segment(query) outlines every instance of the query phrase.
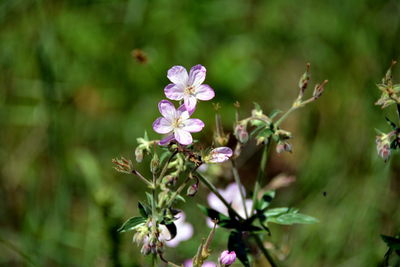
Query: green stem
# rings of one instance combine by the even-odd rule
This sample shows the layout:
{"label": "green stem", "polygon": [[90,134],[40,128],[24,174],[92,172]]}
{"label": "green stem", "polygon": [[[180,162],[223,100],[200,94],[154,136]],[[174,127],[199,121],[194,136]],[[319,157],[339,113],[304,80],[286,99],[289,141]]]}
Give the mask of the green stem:
{"label": "green stem", "polygon": [[196,166],[189,174],[187,178],[185,180],[172,195],[168,202],[166,203],[166,207],[168,207],[172,204],[175,199],[179,194],[186,186],[191,179],[192,181],[192,173],[193,173],[197,170],[199,166]]}
{"label": "green stem", "polygon": [[277,129],[278,127],[288,116],[290,114],[299,107],[292,106],[287,112],[280,117],[278,121],[276,121],[275,126]]}
{"label": "green stem", "polygon": [[235,160],[233,159],[231,160],[232,166],[232,171],[235,181],[239,188],[239,191],[241,196],[242,204],[245,212],[245,216],[246,220],[248,218],[248,214],[246,205],[244,188],[241,183],[240,178],[240,176],[237,169]]}
{"label": "green stem", "polygon": [[154,185],[141,174],[138,171],[134,170],[133,169],[132,174],[133,174],[139,177],[148,187],[152,188],[153,186]]}
{"label": "green stem", "polygon": [[259,169],[254,187],[253,196],[253,201],[252,208],[250,214],[253,214],[257,200],[259,191],[261,188],[262,182],[265,176],[266,170],[266,166],[268,158],[269,149],[271,141],[271,137],[269,137],[266,144],[264,145],[263,150],[262,156],[260,164]]}
{"label": "green stem", "polygon": [[278,267],[277,263],[275,263],[274,259],[272,257],[269,253],[267,249],[265,248],[263,243],[260,237],[256,234],[253,235],[253,236],[259,248],[265,257],[269,262],[271,266],[272,267]]}
{"label": "green stem", "polygon": [[242,219],[243,219],[231,206],[222,196],[218,191],[216,187],[205,177],[201,174],[202,173],[197,172],[199,179],[207,188],[215,194],[228,209],[228,210],[234,214],[238,217]]}

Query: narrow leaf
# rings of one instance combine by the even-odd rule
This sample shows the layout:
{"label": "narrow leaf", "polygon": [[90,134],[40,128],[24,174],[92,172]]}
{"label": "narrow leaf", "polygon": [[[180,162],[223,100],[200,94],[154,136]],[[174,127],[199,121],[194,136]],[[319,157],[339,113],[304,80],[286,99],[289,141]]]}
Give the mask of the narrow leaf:
{"label": "narrow leaf", "polygon": [[129,219],[116,231],[120,232],[125,232],[133,230],[138,227],[142,225],[146,222],[146,219],[142,217],[133,217]]}

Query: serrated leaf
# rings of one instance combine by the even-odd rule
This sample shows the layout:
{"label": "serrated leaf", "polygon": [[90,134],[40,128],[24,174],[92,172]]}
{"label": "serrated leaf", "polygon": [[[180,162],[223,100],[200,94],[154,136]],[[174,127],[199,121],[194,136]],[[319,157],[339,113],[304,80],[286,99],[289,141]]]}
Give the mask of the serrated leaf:
{"label": "serrated leaf", "polygon": [[125,232],[133,230],[142,225],[146,222],[146,219],[142,217],[133,217],[129,219],[116,231],[120,232]]}
{"label": "serrated leaf", "polygon": [[267,218],[267,222],[275,223],[284,225],[301,224],[311,224],[319,222],[319,220],[313,217],[299,213],[287,213],[281,215]]}
{"label": "serrated leaf", "polygon": [[280,207],[282,208],[277,208],[269,209],[264,212],[264,214],[267,218],[270,217],[276,216],[286,213],[290,210],[288,207]]}
{"label": "serrated leaf", "polygon": [[381,235],[381,237],[385,243],[386,243],[388,247],[396,250],[400,250],[400,239],[398,238],[393,237],[384,235]]}
{"label": "serrated leaf", "polygon": [[228,250],[231,251],[235,251],[236,255],[245,267],[250,267],[250,264],[248,256],[249,249],[248,248],[242,237],[242,232],[232,231],[229,236],[228,243]]}

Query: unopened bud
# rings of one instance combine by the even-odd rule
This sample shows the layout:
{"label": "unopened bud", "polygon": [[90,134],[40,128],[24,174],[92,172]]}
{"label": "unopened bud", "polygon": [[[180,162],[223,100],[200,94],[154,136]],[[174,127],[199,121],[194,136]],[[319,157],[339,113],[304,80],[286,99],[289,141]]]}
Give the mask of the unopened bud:
{"label": "unopened bud", "polygon": [[313,96],[314,99],[318,99],[322,94],[324,90],[324,87],[328,81],[329,80],[326,80],[321,83],[322,84],[317,84],[314,89]]}
{"label": "unopened bud", "polygon": [[241,143],[246,143],[248,141],[249,137],[249,135],[246,129],[246,124],[243,124],[239,123],[235,126],[234,133],[234,134],[237,139]]}
{"label": "unopened bud", "polygon": [[187,192],[187,196],[193,197],[194,196],[195,196],[198,191],[199,185],[198,187],[198,183],[196,183],[188,187]]}
{"label": "unopened bud", "polygon": [[143,150],[140,146],[135,149],[135,154],[136,160],[139,164],[143,159]]}
{"label": "unopened bud", "polygon": [[158,172],[157,171],[160,163],[159,162],[159,160],[158,155],[155,153],[151,161],[150,165],[150,169],[152,173]]}
{"label": "unopened bud", "polygon": [[292,148],[291,144],[290,144],[286,142],[278,142],[277,147],[276,145],[276,149],[277,153],[281,153],[285,151],[288,152],[292,152]]}
{"label": "unopened bud", "polygon": [[300,100],[303,96],[306,89],[308,85],[309,79],[310,79],[309,72],[310,65],[308,62],[306,69],[306,71],[302,76],[299,81],[298,85],[300,90],[299,95]]}
{"label": "unopened bud", "polygon": [[167,186],[174,186],[176,184],[177,178],[176,176],[172,175],[168,175],[166,176],[162,179],[162,183]]}
{"label": "unopened bud", "polygon": [[144,255],[148,255],[150,254],[152,250],[149,244],[147,242],[142,246],[141,251],[141,253]]}
{"label": "unopened bud", "polygon": [[384,134],[377,136],[376,140],[377,146],[377,151],[379,156],[384,159],[385,163],[387,161],[391,154],[390,145],[390,139],[388,135]]}
{"label": "unopened bud", "polygon": [[236,258],[236,254],[235,251],[228,252],[230,251],[226,250],[222,252],[219,258],[219,262],[223,267],[227,267],[231,265],[235,262]]}

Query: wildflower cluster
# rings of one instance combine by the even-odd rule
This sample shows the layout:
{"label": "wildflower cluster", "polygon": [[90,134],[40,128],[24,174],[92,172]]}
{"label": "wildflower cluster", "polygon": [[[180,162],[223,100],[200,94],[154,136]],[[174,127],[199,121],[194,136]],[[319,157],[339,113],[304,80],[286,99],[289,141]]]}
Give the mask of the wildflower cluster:
{"label": "wildflower cluster", "polygon": [[[185,221],[185,214],[175,208],[175,204],[186,197],[193,198],[203,184],[211,191],[208,196],[208,206],[197,205],[208,218],[208,223],[212,229],[208,237],[200,243],[198,250],[191,260],[185,261],[184,266],[214,266],[229,267],[238,258],[244,266],[250,266],[251,261],[259,252],[263,253],[272,266],[276,266],[275,260],[264,246],[261,234],[270,234],[268,223],[288,225],[299,223],[305,224],[318,222],[315,218],[299,213],[297,209],[287,207],[269,208],[270,204],[275,195],[275,190],[290,185],[296,179],[282,175],[265,184],[265,170],[270,147],[274,142],[277,153],[293,151],[289,140],[293,137],[290,132],[281,128],[281,124],[290,113],[316,100],[322,95],[326,81],[316,85],[310,98],[303,100],[310,78],[308,64],[306,71],[299,81],[299,95],[287,112],[275,111],[266,115],[257,103],[250,116],[241,119],[237,113],[232,135],[224,132],[218,111],[215,117],[216,125],[212,146],[200,145],[193,139],[192,134],[202,131],[205,126],[203,121],[192,117],[200,101],[206,101],[214,98],[215,92],[209,85],[203,84],[206,77],[206,68],[200,64],[190,68],[189,74],[183,66],[173,66],[166,75],[171,82],[164,89],[165,99],[157,103],[161,116],[153,122],[153,131],[164,136],[158,140],[149,140],[147,134],[142,138],[137,139],[138,145],[135,151],[136,162],[140,163],[145,156],[151,157],[149,169],[151,174],[150,179],[141,174],[130,160],[123,158],[113,160],[116,170],[123,173],[136,175],[150,189],[146,194],[147,201],[137,203],[140,216],[132,217],[121,226],[120,232],[134,231],[133,241],[140,247],[144,255],[150,254],[173,266],[177,265],[165,259],[164,252],[166,246],[175,247],[182,241],[189,239],[193,232],[193,227]],[[257,177],[253,190],[248,192],[242,184],[236,162],[241,155],[242,148],[253,139],[263,152]],[[218,189],[209,178],[208,164],[225,163],[234,179],[225,189]],[[207,261],[212,252],[210,248],[217,226],[224,228],[230,232],[227,242],[228,249],[220,254],[217,264]],[[233,143],[234,151],[226,145]],[[177,107],[169,100],[178,101]],[[237,102],[236,107],[241,107]]]}
{"label": "wildflower cluster", "polygon": [[[390,132],[386,133],[377,130],[378,134],[376,137],[376,142],[378,155],[386,162],[389,158],[392,152],[400,148],[400,127],[386,116],[386,120],[392,129]],[[398,95],[400,92],[400,84],[394,84],[392,76],[392,68],[396,63],[396,61],[392,61],[392,63],[390,67],[383,78],[381,83],[376,86],[383,92],[380,98],[375,104],[377,105],[381,105],[383,109],[393,104],[397,106],[397,114],[400,119],[400,96]]]}

